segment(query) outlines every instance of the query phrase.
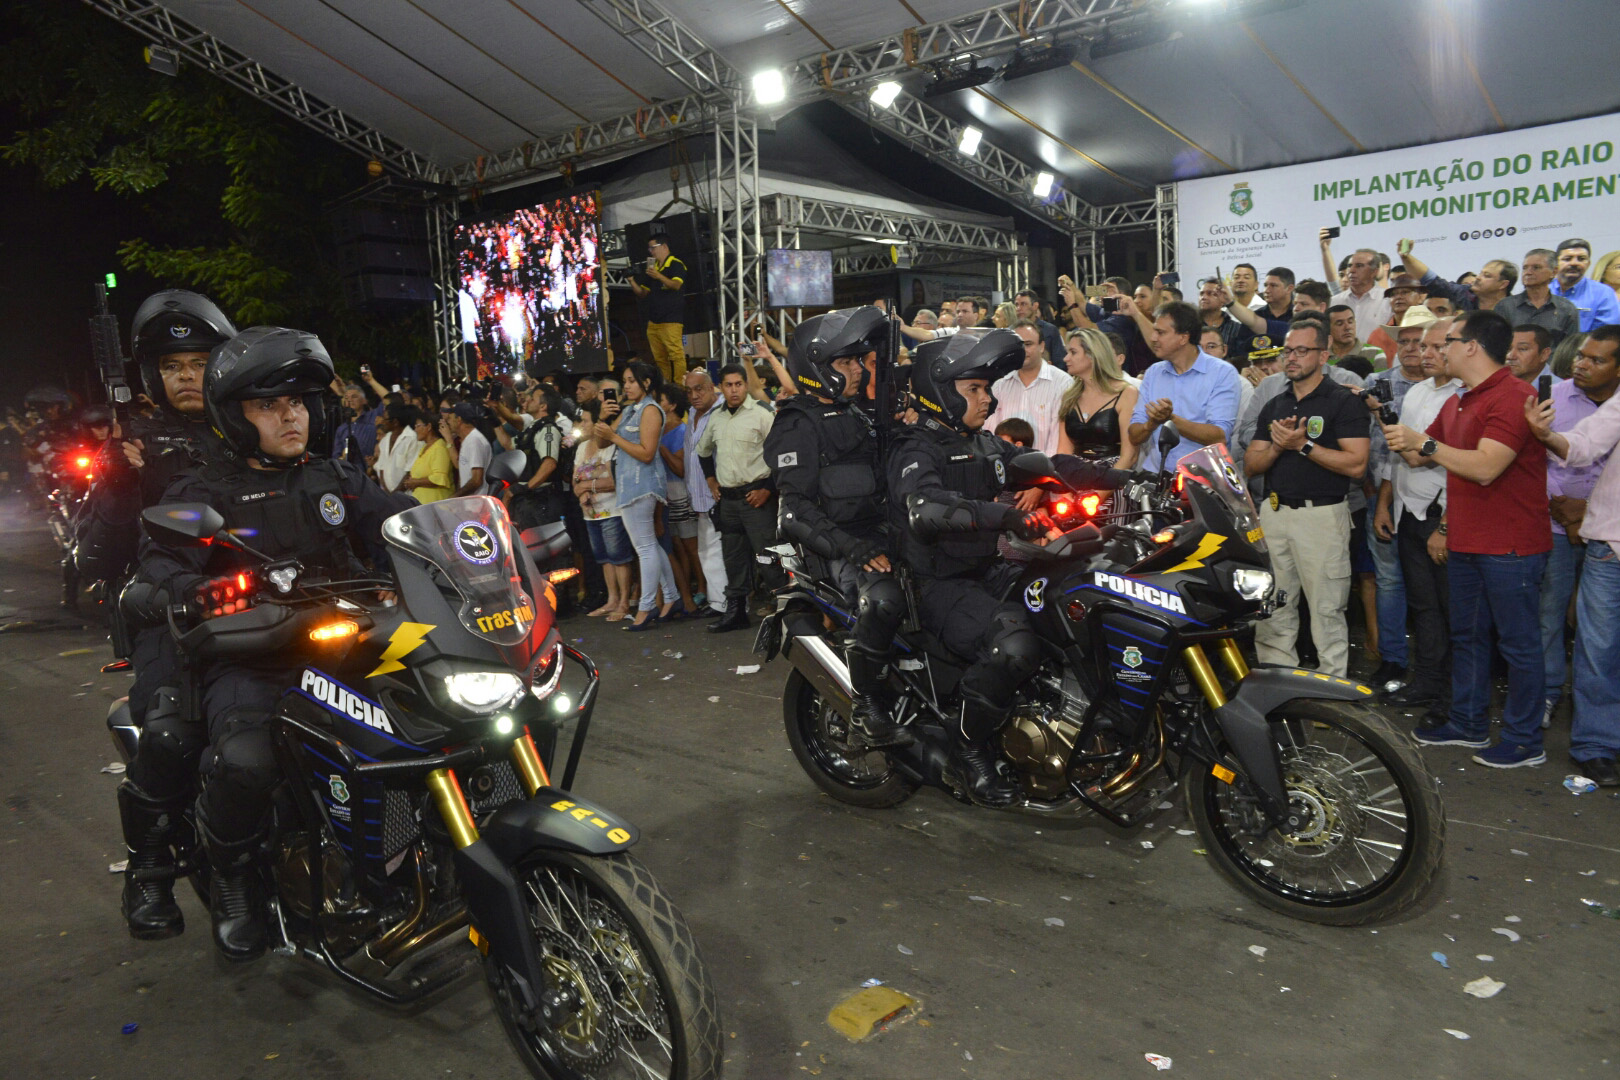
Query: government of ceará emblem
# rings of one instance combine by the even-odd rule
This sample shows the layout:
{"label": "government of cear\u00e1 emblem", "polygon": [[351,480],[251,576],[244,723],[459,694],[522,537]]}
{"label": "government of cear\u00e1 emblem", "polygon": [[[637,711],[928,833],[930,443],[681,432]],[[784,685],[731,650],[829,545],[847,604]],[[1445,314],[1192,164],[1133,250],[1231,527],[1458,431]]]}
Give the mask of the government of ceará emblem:
{"label": "government of cear\u00e1 emblem", "polygon": [[1240,217],[1249,213],[1253,208],[1253,196],[1247,182],[1237,182],[1230,196],[1229,203],[1229,208],[1232,214]]}

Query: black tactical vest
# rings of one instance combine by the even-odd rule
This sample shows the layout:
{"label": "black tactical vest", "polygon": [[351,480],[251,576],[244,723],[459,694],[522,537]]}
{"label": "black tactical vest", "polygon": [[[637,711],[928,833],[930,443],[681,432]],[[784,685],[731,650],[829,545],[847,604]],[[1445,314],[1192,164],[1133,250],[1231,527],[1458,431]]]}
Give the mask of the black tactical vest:
{"label": "black tactical vest", "polygon": [[247,545],[273,559],[296,558],[313,576],[348,577],[359,570],[347,536],[349,508],[335,463],[328,459],[313,459],[302,465],[286,470],[260,470],[233,463],[215,463],[196,471],[210,491],[210,502],[225,518],[227,529],[240,536]]}
{"label": "black tactical vest", "polygon": [[[1005,490],[1004,441],[981,431],[965,437],[928,420],[907,431],[895,448],[910,451],[921,450],[933,458],[945,489],[971,501],[992,502]],[[930,577],[945,578],[979,575],[998,559],[997,532],[991,530],[945,533],[929,543],[922,542],[906,523],[901,529],[901,557],[919,573]],[[907,512],[900,496],[894,498],[895,513],[904,520]]]}

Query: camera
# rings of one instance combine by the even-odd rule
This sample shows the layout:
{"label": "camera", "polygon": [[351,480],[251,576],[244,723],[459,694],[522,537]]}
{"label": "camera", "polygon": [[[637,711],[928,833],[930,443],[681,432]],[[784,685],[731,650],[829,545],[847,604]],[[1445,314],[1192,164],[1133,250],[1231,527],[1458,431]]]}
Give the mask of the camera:
{"label": "camera", "polygon": [[1103,311],[1108,314],[1113,314],[1118,313],[1120,298],[1116,296],[1107,296],[1100,299],[1100,305]]}
{"label": "camera", "polygon": [[1385,381],[1376,383],[1367,388],[1367,393],[1380,402],[1387,404],[1393,400],[1393,388],[1389,382]]}
{"label": "camera", "polygon": [[1399,422],[1399,412],[1393,404],[1386,401],[1381,407],[1378,414],[1381,423],[1386,426],[1396,426]]}

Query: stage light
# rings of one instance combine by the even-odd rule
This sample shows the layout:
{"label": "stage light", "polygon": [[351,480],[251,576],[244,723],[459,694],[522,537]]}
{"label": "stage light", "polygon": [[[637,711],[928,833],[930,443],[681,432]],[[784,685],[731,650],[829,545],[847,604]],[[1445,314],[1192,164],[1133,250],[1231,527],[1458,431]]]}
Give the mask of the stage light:
{"label": "stage light", "polygon": [[902,89],[899,83],[892,81],[887,81],[877,84],[871,91],[870,98],[874,105],[880,108],[889,108],[898,97]]}
{"label": "stage light", "polygon": [[982,139],[982,131],[975,126],[969,125],[963,129],[958,146],[959,151],[965,156],[974,156]]}
{"label": "stage light", "polygon": [[761,105],[769,105],[779,103],[786,99],[787,91],[785,79],[779,70],[772,69],[756,73],[751,80],[756,102]]}
{"label": "stage light", "polygon": [[1055,44],[1048,47],[1031,47],[1018,50],[1013,57],[999,72],[999,76],[1004,82],[1068,66],[1079,54],[1077,47],[1071,44]]}
{"label": "stage light", "polygon": [[1037,174],[1032,186],[1033,195],[1038,198],[1044,198],[1050,193],[1056,178],[1049,172],[1042,171]]}
{"label": "stage light", "polygon": [[934,79],[923,91],[923,97],[929,98],[979,86],[994,80],[997,76],[996,69],[978,66],[976,62],[971,60],[966,66],[945,69],[937,72]]}
{"label": "stage light", "polygon": [[155,72],[169,76],[177,76],[179,65],[179,56],[175,50],[157,45],[148,45],[144,51],[144,57],[148,67]]}

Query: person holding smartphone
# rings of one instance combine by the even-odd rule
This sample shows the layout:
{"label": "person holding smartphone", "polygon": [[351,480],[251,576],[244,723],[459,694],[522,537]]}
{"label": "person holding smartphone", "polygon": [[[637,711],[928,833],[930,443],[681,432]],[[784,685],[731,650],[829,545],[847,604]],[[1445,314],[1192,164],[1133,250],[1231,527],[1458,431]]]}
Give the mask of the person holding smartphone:
{"label": "person holding smartphone", "polygon": [[683,287],[688,272],[684,262],[671,253],[666,235],[657,232],[648,239],[648,258],[644,268],[632,277],[631,286],[647,318],[646,336],[653,359],[665,380],[678,383],[683,380],[686,370],[686,360],[682,344],[684,311]]}

